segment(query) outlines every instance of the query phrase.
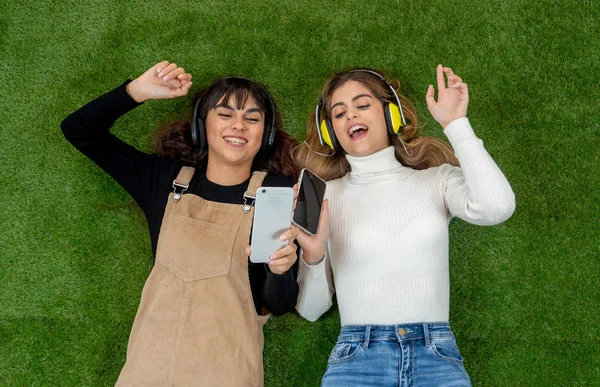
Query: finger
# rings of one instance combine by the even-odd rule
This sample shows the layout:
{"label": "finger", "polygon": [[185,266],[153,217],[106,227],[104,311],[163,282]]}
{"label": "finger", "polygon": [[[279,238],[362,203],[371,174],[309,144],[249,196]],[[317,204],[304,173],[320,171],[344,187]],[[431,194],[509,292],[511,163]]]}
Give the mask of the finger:
{"label": "finger", "polygon": [[177,77],[182,83],[186,82],[190,82],[192,79],[192,75],[188,73],[184,73],[177,76]]}
{"label": "finger", "polygon": [[245,249],[246,255],[249,256],[251,255],[251,246],[249,245],[247,245]]}
{"label": "finger", "polygon": [[163,61],[158,63],[154,66],[153,66],[156,70],[157,73],[160,73],[163,69],[169,65],[169,62],[167,61]]}
{"label": "finger", "polygon": [[302,248],[306,248],[306,247],[310,246],[311,241],[312,237],[301,229],[296,239]]}
{"label": "finger", "polygon": [[444,67],[443,70],[447,77],[449,78],[451,76],[455,75],[452,70],[452,69],[448,67]]}
{"label": "finger", "polygon": [[188,82],[184,84],[183,83],[181,90],[182,88],[182,95],[187,95],[187,94],[193,83],[194,82]]}
{"label": "finger", "polygon": [[322,241],[327,240],[329,236],[329,218],[328,203],[328,199],[324,199],[321,211],[319,222],[317,230],[317,234]]}
{"label": "finger", "polygon": [[179,80],[175,79],[169,79],[168,82],[171,86],[177,90],[179,90],[181,88],[182,84]]}
{"label": "finger", "polygon": [[297,198],[299,191],[299,184],[297,183],[293,186],[294,194],[294,198]]}
{"label": "finger", "polygon": [[285,271],[288,271],[284,268],[274,267],[269,266],[270,271],[274,274],[281,275],[285,273]]}
{"label": "finger", "polygon": [[287,240],[291,242],[292,241],[297,238],[300,232],[300,230],[296,227],[292,226],[289,230],[279,236],[281,241],[285,241]]}
{"label": "finger", "polygon": [[446,88],[444,76],[443,67],[440,63],[437,68],[436,70],[437,74],[438,93],[441,93]]}
{"label": "finger", "polygon": [[183,68],[179,67],[176,68],[169,72],[163,71],[163,80],[168,81],[171,79],[178,79],[177,77],[180,75],[185,73],[185,71]]}
{"label": "finger", "polygon": [[158,76],[162,79],[165,75],[174,70],[178,67],[177,66],[175,63],[171,63],[160,71],[158,72]]}
{"label": "finger", "polygon": [[189,90],[192,85],[192,82],[188,82],[186,83],[181,85],[181,87],[177,88],[173,88],[171,91],[171,96],[174,97],[178,97],[182,96],[187,95],[187,94]]}
{"label": "finger", "polygon": [[277,261],[283,259],[283,258],[288,256],[295,255],[297,248],[295,244],[292,243],[288,245],[271,254],[269,257],[271,261]]}
{"label": "finger", "polygon": [[449,88],[458,89],[460,89],[462,87],[463,83],[461,82],[456,82],[449,86]]}
{"label": "finger", "polygon": [[434,96],[435,91],[433,85],[429,85],[426,95],[426,101],[429,108],[433,107],[436,103]]}
{"label": "finger", "polygon": [[447,77],[449,86],[454,84],[459,83],[462,81],[459,76],[453,75],[451,75]]}
{"label": "finger", "polygon": [[273,267],[278,268],[287,267],[291,266],[292,262],[289,257],[288,258],[287,256],[280,259],[271,261],[269,263],[269,267]]}
{"label": "finger", "polygon": [[468,87],[466,83],[461,83],[461,87],[460,89],[461,95],[461,99],[464,101],[468,103],[469,99],[468,91]]}

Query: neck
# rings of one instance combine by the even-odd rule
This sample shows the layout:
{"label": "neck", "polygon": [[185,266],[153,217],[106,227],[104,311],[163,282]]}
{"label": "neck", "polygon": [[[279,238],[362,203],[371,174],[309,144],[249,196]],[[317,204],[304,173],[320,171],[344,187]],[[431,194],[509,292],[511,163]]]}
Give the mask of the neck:
{"label": "neck", "polygon": [[232,164],[211,162],[210,157],[207,165],[206,178],[210,181],[216,184],[224,186],[231,186],[240,184],[247,180],[251,175],[251,162],[244,165],[240,165]]}

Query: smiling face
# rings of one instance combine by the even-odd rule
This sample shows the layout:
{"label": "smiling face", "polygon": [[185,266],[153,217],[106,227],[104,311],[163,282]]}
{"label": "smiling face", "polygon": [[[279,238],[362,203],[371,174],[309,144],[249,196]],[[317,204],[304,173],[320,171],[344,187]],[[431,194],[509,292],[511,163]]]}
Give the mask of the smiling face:
{"label": "smiling face", "polygon": [[331,98],[331,119],[338,142],[349,155],[358,157],[370,155],[389,146],[390,142],[388,137],[382,102],[375,96],[373,92],[362,83],[352,80],[348,80],[334,91]]}
{"label": "smiling face", "polygon": [[208,163],[222,162],[232,165],[251,166],[254,158],[260,149],[263,136],[265,121],[264,115],[257,105],[253,97],[249,95],[244,104],[238,103],[233,95],[226,102],[223,97],[214,108],[208,111],[205,121],[208,150]]}

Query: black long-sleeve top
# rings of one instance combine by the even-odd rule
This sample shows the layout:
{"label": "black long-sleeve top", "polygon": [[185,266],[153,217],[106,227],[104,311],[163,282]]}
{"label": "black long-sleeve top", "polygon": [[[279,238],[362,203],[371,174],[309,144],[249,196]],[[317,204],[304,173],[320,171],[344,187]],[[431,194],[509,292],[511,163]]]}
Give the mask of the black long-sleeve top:
{"label": "black long-sleeve top", "polygon": [[[62,122],[61,127],[66,139],[116,180],[136,201],[142,209],[148,222],[153,254],[155,256],[159,234],[169,195],[172,190],[172,183],[183,165],[180,161],[167,160],[154,155],[144,153],[125,143],[111,133],[110,129],[118,118],[140,105],[130,97],[126,90],[127,81],[120,86],[85,105],[70,115]],[[256,310],[259,314],[263,306],[274,315],[281,315],[294,309],[298,295],[297,276],[297,263],[284,274],[278,275],[270,272],[268,265],[249,262],[249,280]],[[234,204],[243,204],[243,195],[247,188],[249,180],[234,186],[222,186],[209,181],[204,167],[196,172],[186,193],[191,193],[211,201]],[[263,182],[263,186],[291,186],[295,183],[288,177],[268,174]]]}

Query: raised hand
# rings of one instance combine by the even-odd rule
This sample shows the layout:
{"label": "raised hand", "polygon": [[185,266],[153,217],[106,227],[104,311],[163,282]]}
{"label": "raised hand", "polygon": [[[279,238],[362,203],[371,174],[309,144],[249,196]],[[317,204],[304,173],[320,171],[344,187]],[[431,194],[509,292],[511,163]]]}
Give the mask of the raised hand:
{"label": "raised hand", "polygon": [[173,98],[186,95],[192,84],[192,76],[181,67],[167,61],[163,61],[155,65],[133,81],[127,85],[127,91],[134,100],[138,102],[142,102],[149,99],[164,99]]}
{"label": "raised hand", "polygon": [[[466,83],[463,83],[461,78],[453,73],[449,67],[445,67],[438,65],[437,70],[438,99],[436,101],[434,97],[434,88],[431,84],[427,90],[426,99],[428,109],[435,120],[445,129],[448,124],[454,120],[462,117],[466,117],[468,105],[468,88]],[[444,75],[446,75],[448,82],[447,87]]]}

